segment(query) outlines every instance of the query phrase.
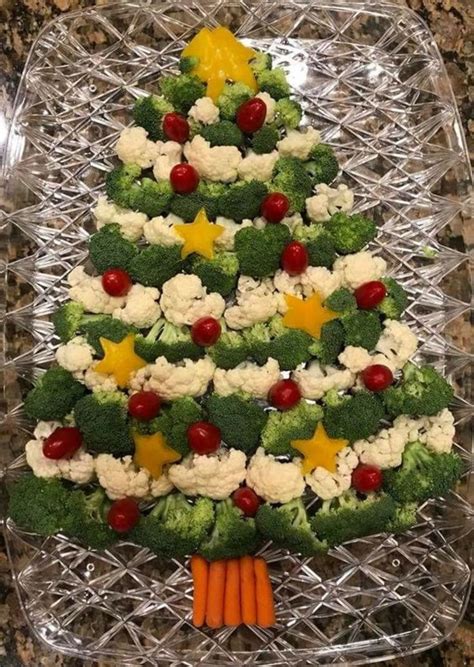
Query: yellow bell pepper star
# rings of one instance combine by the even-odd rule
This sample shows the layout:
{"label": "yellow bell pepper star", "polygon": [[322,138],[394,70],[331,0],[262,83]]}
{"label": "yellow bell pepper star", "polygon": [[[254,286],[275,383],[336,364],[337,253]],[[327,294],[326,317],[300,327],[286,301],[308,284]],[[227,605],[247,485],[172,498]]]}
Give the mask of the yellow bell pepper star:
{"label": "yellow bell pepper star", "polygon": [[158,479],[162,474],[162,469],[165,464],[169,463],[173,463],[182,458],[180,454],[168,446],[162,433],[158,432],[151,435],[145,435],[134,432],[133,437],[135,445],[134,463],[138,466],[147,469],[154,479]]}
{"label": "yellow bell pepper star", "polygon": [[319,337],[321,333],[321,329],[324,324],[340,316],[341,315],[323,306],[321,296],[315,292],[312,296],[304,300],[289,294],[285,294],[284,296],[288,309],[283,318],[283,325],[289,328],[301,329],[314,337]]}
{"label": "yellow bell pepper star", "polygon": [[129,333],[121,342],[116,343],[105,338],[101,337],[100,342],[104,351],[104,357],[96,365],[94,369],[96,372],[111,375],[115,378],[117,385],[121,388],[127,387],[129,379],[131,373],[147,365],[147,362],[137,355],[134,350],[135,335]]}
{"label": "yellow bell pepper star", "polygon": [[317,467],[322,467],[334,474],[337,470],[336,455],[350,443],[346,440],[329,438],[321,422],[319,422],[314,434],[310,439],[304,440],[295,440],[291,442],[291,446],[303,455],[302,472],[304,475],[310,473]]}
{"label": "yellow bell pepper star", "polygon": [[175,224],[174,229],[185,241],[181,251],[181,256],[184,260],[190,253],[196,253],[208,259],[214,258],[214,241],[224,232],[224,226],[209,222],[204,207],[198,213],[192,223],[182,224]]}

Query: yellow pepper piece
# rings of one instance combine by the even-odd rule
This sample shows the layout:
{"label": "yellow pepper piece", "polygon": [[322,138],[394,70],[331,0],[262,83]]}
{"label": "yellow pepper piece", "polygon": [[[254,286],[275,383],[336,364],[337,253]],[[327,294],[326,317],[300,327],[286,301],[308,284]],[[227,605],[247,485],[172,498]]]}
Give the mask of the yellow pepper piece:
{"label": "yellow pepper piece", "polygon": [[195,219],[192,223],[182,224],[174,224],[175,231],[183,238],[185,242],[181,250],[181,256],[184,260],[190,253],[196,253],[208,259],[214,258],[214,241],[224,232],[224,227],[220,225],[209,222],[204,207],[198,213]]}
{"label": "yellow pepper piece", "polygon": [[111,375],[115,378],[117,385],[121,388],[127,387],[129,379],[131,373],[147,365],[147,362],[137,355],[134,350],[135,335],[129,333],[121,342],[117,343],[102,337],[99,339],[104,351],[104,357],[96,365],[94,369],[96,372]]}
{"label": "yellow pepper piece", "polygon": [[311,472],[317,467],[322,467],[333,473],[337,472],[336,455],[350,443],[346,440],[342,439],[333,439],[328,436],[321,422],[320,421],[311,439],[304,440],[295,440],[291,442],[291,446],[303,455],[302,472],[305,475]]}
{"label": "yellow pepper piece", "polygon": [[134,432],[133,437],[135,445],[134,463],[138,466],[147,469],[154,479],[158,479],[162,474],[163,465],[175,462],[182,458],[180,454],[168,446],[162,433],[158,432],[151,435],[145,435]]}
{"label": "yellow pepper piece", "polygon": [[283,323],[285,327],[300,329],[315,337],[319,337],[321,332],[321,327],[326,323],[340,316],[341,315],[327,308],[322,305],[322,300],[319,294],[315,293],[305,300],[299,298],[292,295],[286,294],[284,296],[288,309],[283,318]]}

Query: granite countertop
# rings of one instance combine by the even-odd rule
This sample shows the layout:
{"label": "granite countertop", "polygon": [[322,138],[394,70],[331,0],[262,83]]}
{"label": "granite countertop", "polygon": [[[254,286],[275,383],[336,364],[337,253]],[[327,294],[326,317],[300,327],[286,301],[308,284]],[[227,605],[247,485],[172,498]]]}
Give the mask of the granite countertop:
{"label": "granite countertop", "polygon": [[[472,53],[474,41],[474,0],[399,0],[419,13],[425,20],[433,33],[444,59],[458,105],[471,152],[474,126],[471,111],[473,88],[473,64]],[[0,0],[0,105],[10,105],[12,100],[32,42],[45,23],[63,12],[107,3],[105,0],[15,0]],[[15,666],[26,665],[38,667],[91,665],[91,663],[53,653],[33,639],[20,610],[12,585],[4,545],[0,541],[0,666]],[[391,667],[409,667],[426,665],[456,667],[463,665],[474,665],[474,606],[471,601],[464,620],[452,636],[439,647],[413,657],[381,663]],[[451,227],[444,231],[443,242],[453,247],[466,247],[474,242],[474,229],[461,229],[461,223],[458,228]],[[451,335],[465,338],[470,336],[469,323],[465,328]],[[458,281],[468,280],[468,276],[454,273],[452,280]],[[100,42],[101,36],[98,31],[92,38]],[[103,667],[113,664],[102,662]]]}

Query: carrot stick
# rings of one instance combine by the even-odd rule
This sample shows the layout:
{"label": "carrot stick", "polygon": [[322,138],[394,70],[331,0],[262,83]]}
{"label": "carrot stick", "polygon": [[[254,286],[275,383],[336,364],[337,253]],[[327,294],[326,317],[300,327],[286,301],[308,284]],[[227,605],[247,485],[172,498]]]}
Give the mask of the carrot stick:
{"label": "carrot stick", "polygon": [[254,565],[256,585],[257,615],[257,625],[264,628],[274,625],[276,621],[274,605],[273,594],[266,561],[261,558],[254,559]]}
{"label": "carrot stick", "polygon": [[240,560],[240,574],[242,620],[245,625],[255,625],[257,620],[256,598],[255,585],[255,576],[253,562],[253,558],[250,556],[243,556]]}
{"label": "carrot stick", "polygon": [[191,570],[193,578],[194,591],[193,596],[193,624],[197,627],[201,627],[204,623],[206,610],[208,585],[209,566],[207,562],[202,556],[194,555],[191,559]]}
{"label": "carrot stick", "polygon": [[224,624],[230,626],[238,626],[242,622],[240,598],[240,567],[238,559],[229,559],[226,564],[226,579],[224,605]]}
{"label": "carrot stick", "polygon": [[207,598],[206,621],[207,625],[211,628],[217,628],[221,627],[223,623],[224,601],[226,570],[226,564],[224,560],[210,562],[209,569],[208,592]]}

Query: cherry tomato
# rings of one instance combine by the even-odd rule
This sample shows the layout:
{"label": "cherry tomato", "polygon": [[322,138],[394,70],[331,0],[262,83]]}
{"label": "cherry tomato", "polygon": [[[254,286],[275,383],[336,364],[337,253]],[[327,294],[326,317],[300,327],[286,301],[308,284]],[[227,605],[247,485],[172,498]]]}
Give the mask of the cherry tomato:
{"label": "cherry tomato", "polygon": [[380,281],[371,281],[361,285],[355,290],[354,295],[356,299],[358,307],[362,309],[373,309],[383,300],[386,295],[386,286]]}
{"label": "cherry tomato", "polygon": [[71,458],[80,447],[82,443],[82,435],[79,429],[74,427],[59,427],[52,432],[43,442],[43,453],[46,458],[53,459]]}
{"label": "cherry tomato", "polygon": [[113,502],[107,514],[107,521],[110,527],[117,532],[122,533],[130,531],[136,524],[141,516],[137,502],[131,498],[126,497]]}
{"label": "cherry tomato", "polygon": [[174,191],[179,194],[187,194],[195,191],[199,183],[199,175],[195,168],[191,165],[186,163],[181,163],[176,165],[171,169],[170,178],[171,185]]}
{"label": "cherry tomato", "polygon": [[219,449],[221,441],[221,432],[219,428],[210,422],[203,421],[199,421],[190,425],[187,430],[187,437],[190,448],[199,455],[203,455],[212,453]]}
{"label": "cherry tomato", "polygon": [[102,286],[106,293],[112,296],[117,297],[124,296],[128,293],[132,286],[132,281],[128,273],[122,269],[118,268],[110,268],[105,271],[102,276]]}
{"label": "cherry tomato", "polygon": [[164,115],[163,120],[163,131],[168,139],[180,143],[184,143],[188,140],[190,132],[190,127],[185,117],[177,113],[172,112]]}
{"label": "cherry tomato", "polygon": [[371,391],[377,392],[385,389],[391,385],[393,381],[393,373],[387,366],[380,364],[374,364],[366,367],[361,373],[361,377],[365,387]]}
{"label": "cherry tomato", "polygon": [[191,336],[194,343],[200,346],[206,347],[215,344],[219,338],[221,333],[221,326],[218,320],[212,317],[202,317],[193,324],[191,330]]}
{"label": "cherry tomato", "polygon": [[243,512],[245,516],[252,517],[256,514],[262,501],[257,494],[249,487],[240,487],[233,493],[232,498],[235,505]]}
{"label": "cherry tomato", "polygon": [[260,210],[262,216],[265,217],[268,222],[273,223],[279,223],[287,214],[289,210],[289,199],[282,193],[275,192],[267,195],[263,200]]}
{"label": "cherry tomato", "polygon": [[282,253],[281,258],[281,264],[283,269],[291,276],[298,275],[304,272],[308,266],[309,258],[308,251],[304,244],[303,244],[298,241],[292,241],[287,244]]}
{"label": "cherry tomato", "polygon": [[362,464],[353,470],[352,475],[352,485],[359,493],[367,493],[378,490],[381,487],[383,478],[382,475],[382,471],[376,466],[366,464]]}
{"label": "cherry tomato", "polygon": [[160,397],[155,393],[151,391],[140,391],[130,396],[128,403],[128,411],[131,416],[142,421],[148,421],[155,418],[160,411],[161,403]]}
{"label": "cherry tomato", "polygon": [[265,103],[262,99],[255,97],[245,102],[238,108],[236,116],[236,123],[242,132],[249,134],[255,132],[261,128],[264,124],[267,111],[267,107]]}
{"label": "cherry tomato", "polygon": [[298,384],[290,379],[283,379],[274,384],[270,389],[268,396],[268,400],[271,405],[279,410],[284,411],[290,409],[300,401],[301,397],[301,393]]}

